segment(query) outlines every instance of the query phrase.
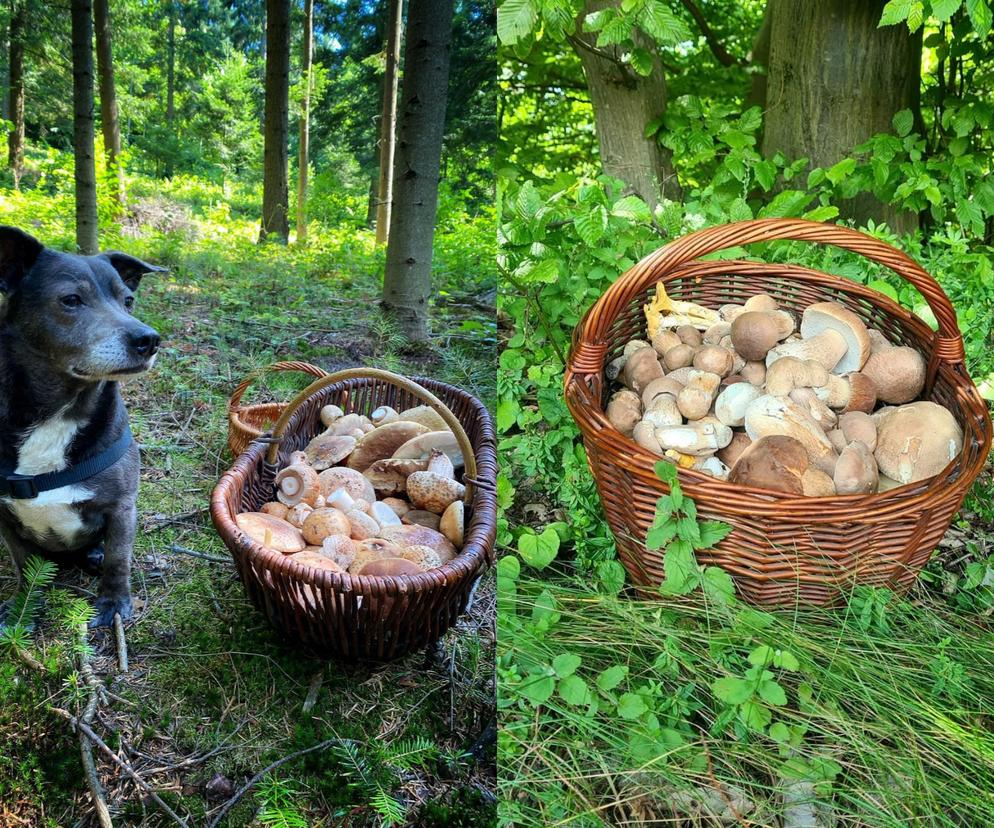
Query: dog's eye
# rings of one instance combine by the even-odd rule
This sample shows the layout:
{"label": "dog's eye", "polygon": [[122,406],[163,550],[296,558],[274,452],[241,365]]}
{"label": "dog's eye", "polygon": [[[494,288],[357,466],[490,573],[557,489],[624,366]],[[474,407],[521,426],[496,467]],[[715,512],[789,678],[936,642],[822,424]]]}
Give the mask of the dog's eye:
{"label": "dog's eye", "polygon": [[123,302],[125,308],[130,311],[134,305],[134,296],[126,296]]}
{"label": "dog's eye", "polygon": [[83,302],[82,298],[77,294],[71,294],[60,298],[60,300],[64,307],[71,308],[75,308],[81,306]]}

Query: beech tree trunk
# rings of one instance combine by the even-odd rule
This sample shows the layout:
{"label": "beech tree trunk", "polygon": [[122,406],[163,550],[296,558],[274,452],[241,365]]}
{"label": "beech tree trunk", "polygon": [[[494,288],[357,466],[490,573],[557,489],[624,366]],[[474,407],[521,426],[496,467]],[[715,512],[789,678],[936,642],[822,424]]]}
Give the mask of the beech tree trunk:
{"label": "beech tree trunk", "polygon": [[307,233],[307,202],[309,151],[309,120],[310,98],[312,85],[311,78],[313,39],[313,0],[304,0],[304,28],[302,40],[302,52],[301,69],[304,86],[302,96],[299,123],[299,144],[296,228],[296,237],[298,242],[305,242]]}
{"label": "beech tree trunk", "polygon": [[409,4],[400,114],[393,172],[393,207],[391,215],[383,293],[383,305],[411,341],[421,341],[428,337],[428,304],[431,288],[431,272],[441,155],[447,97],[452,32],[453,0],[412,0]]}
{"label": "beech tree trunk", "polygon": [[[842,159],[853,147],[878,132],[892,132],[892,118],[900,110],[911,109],[920,124],[919,92],[922,33],[911,34],[902,26],[877,27],[886,0],[769,0],[771,8],[769,60],[763,152],[768,158],[781,150],[790,160],[807,156],[814,167],[828,167]],[[867,194],[839,206],[845,216],[861,223],[870,218],[885,222],[900,233],[918,226],[914,214],[899,213]]]}
{"label": "beech tree trunk", "polygon": [[274,237],[283,243],[287,242],[289,233],[288,196],[289,73],[290,69],[290,32],[289,28],[290,0],[267,0],[264,142],[263,200],[260,242]]}
{"label": "beech tree trunk", "polygon": [[12,172],[15,189],[19,189],[19,184],[23,169],[25,133],[24,112],[25,93],[24,78],[24,52],[27,18],[25,0],[19,0],[12,10],[9,32],[9,105],[12,128],[8,136],[8,164]]}
{"label": "beech tree trunk", "polygon": [[101,116],[101,125],[104,142],[105,178],[112,188],[115,200],[123,206],[125,199],[125,181],[121,155],[121,141],[114,75],[111,28],[109,19],[108,0],[93,0],[94,19]]}
{"label": "beech tree trunk", "polygon": [[392,176],[395,148],[398,89],[399,85],[398,70],[401,52],[403,0],[386,0],[389,6],[383,100],[380,129],[380,144],[378,198],[376,216],[376,244],[387,243],[391,216],[392,186]]}
{"label": "beech tree trunk", "polygon": [[93,41],[92,18],[92,0],[71,0],[71,12],[73,79],[76,241],[81,252],[88,255],[98,253],[98,229],[97,198],[94,141]]}
{"label": "beech tree trunk", "polygon": [[[655,44],[640,42],[652,54],[653,68],[649,76],[643,77],[621,62],[616,48],[599,49],[596,45],[597,33],[586,33],[581,30],[570,40],[583,66],[594,114],[602,167],[607,174],[626,182],[629,190],[646,201],[653,209],[663,197],[680,198],[680,187],[673,171],[671,155],[655,138],[645,138],[645,126],[665,113],[667,98],[666,80]],[[620,5],[620,0],[586,0],[584,7],[585,14]]]}
{"label": "beech tree trunk", "polygon": [[755,105],[765,109],[766,103],[767,77],[770,47],[771,15],[772,2],[767,1],[760,28],[754,41],[748,57],[750,67],[754,70],[750,76],[750,90],[745,101],[745,110]]}

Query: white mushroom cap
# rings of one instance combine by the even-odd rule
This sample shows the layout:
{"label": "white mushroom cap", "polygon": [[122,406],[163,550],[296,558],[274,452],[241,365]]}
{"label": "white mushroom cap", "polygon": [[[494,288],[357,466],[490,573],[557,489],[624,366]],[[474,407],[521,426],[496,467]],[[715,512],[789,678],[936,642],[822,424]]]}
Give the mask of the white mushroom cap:
{"label": "white mushroom cap", "polygon": [[723,424],[732,427],[738,427],[744,424],[745,413],[749,405],[763,394],[762,390],[746,382],[740,382],[728,386],[719,394],[714,404],[715,415]]}
{"label": "white mushroom cap", "polygon": [[846,343],[846,351],[835,365],[829,367],[834,373],[841,374],[859,371],[869,356],[871,344],[866,326],[857,315],[837,302],[820,302],[808,306],[803,313],[800,330],[802,339],[812,339],[827,330],[834,330],[842,335]]}
{"label": "white mushroom cap", "polygon": [[780,435],[792,437],[803,445],[811,461],[825,472],[830,473],[834,468],[837,457],[834,447],[822,428],[811,416],[806,409],[788,397],[778,397],[770,395],[764,395],[756,400],[748,407],[745,417],[745,426],[747,434],[755,441],[767,436]]}
{"label": "white mushroom cap", "polygon": [[963,439],[962,429],[948,409],[929,401],[919,401],[888,410],[877,422],[877,444],[874,454],[881,473],[903,484],[914,482],[936,475],[958,456],[962,449]]}

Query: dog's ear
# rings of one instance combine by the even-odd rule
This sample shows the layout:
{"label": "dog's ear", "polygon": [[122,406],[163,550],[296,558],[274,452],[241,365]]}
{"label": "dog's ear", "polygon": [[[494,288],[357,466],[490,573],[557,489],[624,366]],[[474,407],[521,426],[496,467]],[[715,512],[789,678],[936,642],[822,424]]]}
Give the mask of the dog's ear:
{"label": "dog's ear", "polygon": [[147,263],[135,257],[116,251],[109,251],[102,254],[116,270],[124,282],[132,291],[137,290],[142,277],[150,273],[166,273],[169,269]]}
{"label": "dog's ear", "polygon": [[0,292],[8,293],[16,288],[26,273],[31,269],[44,247],[39,241],[30,235],[12,226],[0,225]]}

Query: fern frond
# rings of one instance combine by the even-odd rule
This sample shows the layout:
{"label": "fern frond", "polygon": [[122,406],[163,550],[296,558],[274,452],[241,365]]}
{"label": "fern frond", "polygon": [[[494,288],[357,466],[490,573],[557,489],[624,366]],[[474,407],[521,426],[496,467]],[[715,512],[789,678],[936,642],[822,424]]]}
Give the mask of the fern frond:
{"label": "fern frond", "polygon": [[22,572],[23,587],[10,602],[7,615],[7,625],[9,632],[5,631],[3,637],[5,643],[22,642],[25,636],[30,640],[30,629],[35,622],[41,606],[43,590],[54,582],[58,570],[55,564],[37,556],[30,556],[25,563]]}
{"label": "fern frond", "polygon": [[384,828],[390,828],[403,822],[406,814],[406,807],[381,787],[377,786],[375,794],[371,797],[370,805],[380,818]]}
{"label": "fern frond", "polygon": [[382,759],[386,763],[404,770],[422,766],[438,756],[438,747],[424,736],[397,741],[384,747],[381,752]]}
{"label": "fern frond", "polygon": [[349,785],[359,789],[368,796],[372,794],[377,788],[372,772],[366,760],[361,756],[357,744],[350,740],[344,740],[331,747],[331,751],[341,767],[342,773],[346,776]]}

